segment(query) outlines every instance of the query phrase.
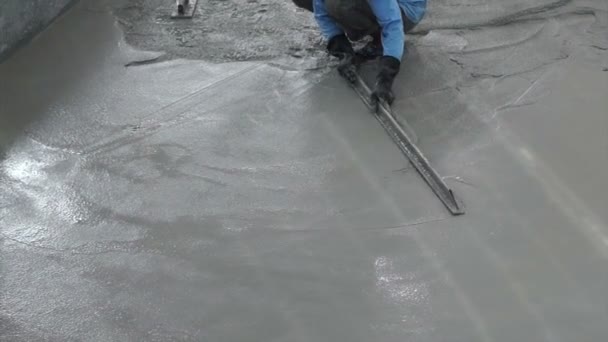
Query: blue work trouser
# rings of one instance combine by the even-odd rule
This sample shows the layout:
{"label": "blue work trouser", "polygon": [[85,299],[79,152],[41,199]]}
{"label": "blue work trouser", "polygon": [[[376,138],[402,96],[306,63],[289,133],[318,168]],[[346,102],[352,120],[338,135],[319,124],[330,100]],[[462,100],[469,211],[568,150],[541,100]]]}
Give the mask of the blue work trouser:
{"label": "blue work trouser", "polygon": [[[371,35],[375,37],[380,34],[381,29],[371,8],[367,0],[326,0],[325,5],[328,13],[345,32],[351,40],[358,40],[367,35]],[[313,13],[313,0],[292,0],[296,5]],[[404,26],[404,31],[408,32],[416,26],[402,11],[402,15]]]}

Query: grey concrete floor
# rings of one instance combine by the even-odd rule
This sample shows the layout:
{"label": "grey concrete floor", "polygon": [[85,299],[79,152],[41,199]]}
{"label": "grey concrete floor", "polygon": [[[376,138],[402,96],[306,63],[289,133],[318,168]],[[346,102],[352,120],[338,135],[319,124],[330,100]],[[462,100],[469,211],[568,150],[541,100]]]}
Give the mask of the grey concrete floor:
{"label": "grey concrete floor", "polygon": [[409,53],[396,85],[398,99],[393,108],[416,129],[423,150],[467,205],[466,216],[451,218],[351,90],[328,68],[307,72],[298,59],[212,64],[204,61],[176,59],[141,65],[133,62],[154,60],[160,53],[140,51],[128,45],[112,13],[87,7],[86,0],[0,66],[1,159],[0,172],[0,341],[463,341],[555,341],[600,342],[608,340],[608,183],[604,180],[608,167],[608,40],[605,1],[577,1],[504,25],[464,30],[442,26],[410,39]]}

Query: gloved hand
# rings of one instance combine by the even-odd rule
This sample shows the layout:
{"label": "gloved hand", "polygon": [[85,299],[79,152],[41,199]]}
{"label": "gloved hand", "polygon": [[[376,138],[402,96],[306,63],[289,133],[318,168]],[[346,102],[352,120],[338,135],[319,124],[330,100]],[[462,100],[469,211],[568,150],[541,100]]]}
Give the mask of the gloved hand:
{"label": "gloved hand", "polygon": [[357,59],[362,63],[366,61],[372,60],[383,56],[383,48],[382,43],[381,32],[377,32],[372,35],[372,40],[366,44],[363,48],[360,49],[355,52]]}
{"label": "gloved hand", "polygon": [[382,45],[372,40],[363,47],[355,52],[358,60],[362,63],[368,61],[373,60],[377,58],[382,57],[383,53],[383,49]]}
{"label": "gloved hand", "polygon": [[338,66],[338,72],[351,83],[356,83],[356,75],[355,54],[351,43],[343,33],[330,39],[327,46],[327,50],[331,55],[339,58],[340,62]]}
{"label": "gloved hand", "polygon": [[345,34],[339,34],[330,39],[327,45],[327,49],[330,54],[341,59],[346,55],[353,55],[354,51],[351,43],[348,39]]}
{"label": "gloved hand", "polygon": [[388,56],[383,56],[379,61],[379,71],[377,78],[376,88],[372,94],[372,101],[375,106],[385,101],[390,106],[395,99],[392,89],[393,82],[400,69],[400,61],[394,57]]}

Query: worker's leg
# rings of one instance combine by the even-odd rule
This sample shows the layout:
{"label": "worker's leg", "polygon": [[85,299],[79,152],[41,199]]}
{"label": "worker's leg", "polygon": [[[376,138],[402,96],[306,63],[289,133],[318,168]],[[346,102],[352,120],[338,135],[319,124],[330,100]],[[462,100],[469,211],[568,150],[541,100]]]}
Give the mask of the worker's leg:
{"label": "worker's leg", "polygon": [[[371,34],[372,40],[362,48],[357,51],[357,55],[364,60],[371,60],[383,56],[383,49],[381,39],[381,30],[379,29]],[[402,11],[401,11],[404,28],[404,32],[406,33],[412,30],[417,24],[408,18],[406,14]]]}
{"label": "worker's leg", "polygon": [[358,40],[369,34],[379,31],[380,28],[373,12],[367,0],[326,0],[325,5],[328,13],[343,29],[347,34],[351,40]]}
{"label": "worker's leg", "polygon": [[294,4],[298,7],[305,9],[311,12],[313,12],[313,0],[293,0]]}
{"label": "worker's leg", "polygon": [[[364,59],[373,59],[382,55],[381,33],[381,29],[373,12],[367,0],[326,0],[325,5],[328,13],[346,33],[350,40],[354,41],[359,40],[368,34],[374,39],[357,53]],[[404,31],[407,33],[417,25],[401,10],[404,27]],[[313,12],[313,0],[292,0],[297,6]],[[412,13],[417,13],[413,9]]]}
{"label": "worker's leg", "polygon": [[[326,7],[329,14],[347,31],[355,31],[361,33],[369,34],[379,38],[380,32],[380,28],[378,24],[371,8],[366,0],[326,0]],[[313,12],[313,0],[292,0],[297,7]],[[404,31],[407,33],[417,25],[405,15],[402,10],[402,15],[404,23]]]}
{"label": "worker's leg", "polygon": [[427,1],[425,0],[407,0],[402,3],[402,14],[404,25],[404,30],[406,33],[410,31],[422,20],[426,13]]}
{"label": "worker's leg", "polygon": [[413,29],[417,24],[410,20],[402,11],[402,16],[404,27],[404,32],[407,33]]}

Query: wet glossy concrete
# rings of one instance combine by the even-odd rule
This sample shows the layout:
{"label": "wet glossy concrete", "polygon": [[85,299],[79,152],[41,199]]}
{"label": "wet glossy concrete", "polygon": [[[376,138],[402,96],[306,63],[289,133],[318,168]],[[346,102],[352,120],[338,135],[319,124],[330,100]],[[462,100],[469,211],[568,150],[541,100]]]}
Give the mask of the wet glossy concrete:
{"label": "wet glossy concrete", "polygon": [[[348,87],[330,71],[311,73],[287,70],[262,62],[219,64],[178,60],[124,68],[130,62],[153,59],[158,54],[137,52],[125,45],[111,14],[77,8],[0,67],[0,108],[3,120],[0,183],[0,341],[605,341],[608,336],[608,222],[605,172],[608,168],[607,80],[603,14],[559,13],[554,17],[507,27],[461,32],[435,31],[415,39],[395,89],[400,96],[394,108],[416,128],[422,148],[467,205],[467,215],[455,219],[449,215]],[[517,41],[492,47],[502,35]]]}

